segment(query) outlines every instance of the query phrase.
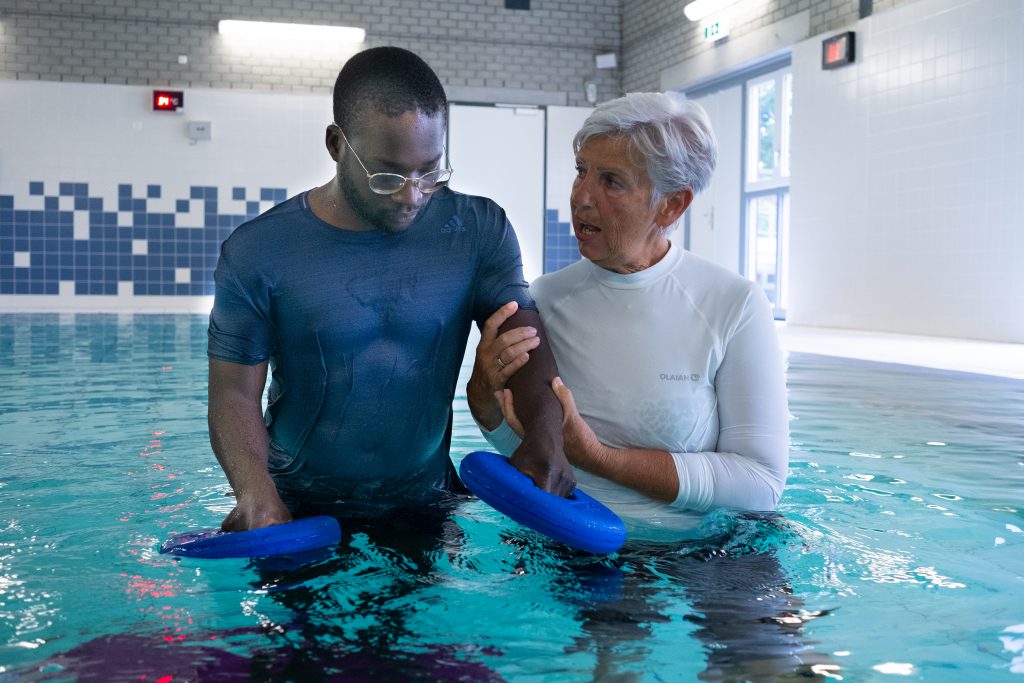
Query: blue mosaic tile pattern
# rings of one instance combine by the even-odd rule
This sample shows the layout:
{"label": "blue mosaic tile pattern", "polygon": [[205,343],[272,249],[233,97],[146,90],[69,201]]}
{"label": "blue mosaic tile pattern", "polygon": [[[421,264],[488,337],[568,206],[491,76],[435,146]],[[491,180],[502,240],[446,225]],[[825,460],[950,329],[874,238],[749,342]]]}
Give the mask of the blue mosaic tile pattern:
{"label": "blue mosaic tile pattern", "polygon": [[581,259],[578,249],[578,243],[572,232],[570,222],[559,222],[559,210],[547,209],[545,227],[544,273],[554,272]]}
{"label": "blue mosaic tile pattern", "polygon": [[[43,197],[43,210],[20,208],[18,196],[0,194],[0,295],[58,295],[61,282],[73,282],[75,295],[117,295],[120,282],[131,282],[134,295],[187,296],[214,294],[213,275],[221,243],[238,225],[288,198],[285,188],[260,188],[249,195],[247,188],[233,187],[231,198],[245,202],[245,214],[220,213],[217,187],[192,186],[187,198],[173,198],[174,213],[150,211],[148,200],[162,198],[161,185],[118,184],[116,208],[90,193],[88,183],[30,181],[28,185],[28,197]],[[20,204],[38,207],[38,199],[23,197]]]}

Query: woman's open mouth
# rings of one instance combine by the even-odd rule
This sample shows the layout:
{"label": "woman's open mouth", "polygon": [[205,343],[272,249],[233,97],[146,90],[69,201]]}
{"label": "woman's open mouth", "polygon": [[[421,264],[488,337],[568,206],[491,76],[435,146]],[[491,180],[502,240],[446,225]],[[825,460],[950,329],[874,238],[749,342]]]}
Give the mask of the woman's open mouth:
{"label": "woman's open mouth", "polygon": [[592,224],[577,220],[575,224],[575,233],[578,240],[584,240],[601,232],[601,229]]}

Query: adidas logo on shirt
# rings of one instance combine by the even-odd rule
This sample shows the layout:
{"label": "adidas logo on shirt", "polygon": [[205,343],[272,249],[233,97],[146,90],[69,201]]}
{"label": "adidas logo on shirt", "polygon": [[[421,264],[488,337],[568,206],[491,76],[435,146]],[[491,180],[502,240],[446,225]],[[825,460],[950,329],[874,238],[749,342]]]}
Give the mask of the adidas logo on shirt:
{"label": "adidas logo on shirt", "polygon": [[441,234],[447,234],[461,232],[465,232],[465,228],[463,223],[458,215],[453,215],[446,225],[441,230]]}

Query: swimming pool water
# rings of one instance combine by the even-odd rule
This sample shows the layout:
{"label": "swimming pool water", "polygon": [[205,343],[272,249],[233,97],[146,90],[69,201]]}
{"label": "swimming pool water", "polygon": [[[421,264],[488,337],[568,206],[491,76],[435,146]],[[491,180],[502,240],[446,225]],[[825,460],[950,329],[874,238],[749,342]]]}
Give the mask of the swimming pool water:
{"label": "swimming pool water", "polygon": [[[967,681],[1024,680],[1024,382],[802,355],[788,358],[792,447],[790,478],[777,515],[712,514],[697,538],[669,543],[630,543],[607,558],[575,552],[521,528],[475,499],[455,500],[451,509],[373,527],[351,527],[339,548],[290,561],[194,560],[160,556],[156,547],[171,533],[215,526],[232,507],[225,480],[209,448],[206,425],[205,316],[0,315],[0,681],[43,680],[374,680],[488,681],[887,680]],[[452,457],[486,447],[458,397]]]}

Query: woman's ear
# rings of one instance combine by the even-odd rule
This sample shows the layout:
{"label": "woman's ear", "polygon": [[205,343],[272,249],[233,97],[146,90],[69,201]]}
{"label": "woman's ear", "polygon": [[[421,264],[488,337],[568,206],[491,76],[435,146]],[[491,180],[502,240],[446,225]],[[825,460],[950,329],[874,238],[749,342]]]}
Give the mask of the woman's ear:
{"label": "woman's ear", "polygon": [[657,214],[656,223],[662,228],[666,228],[676,222],[689,206],[692,202],[694,197],[692,190],[686,188],[667,195],[663,198]]}

